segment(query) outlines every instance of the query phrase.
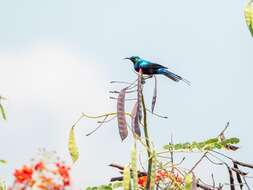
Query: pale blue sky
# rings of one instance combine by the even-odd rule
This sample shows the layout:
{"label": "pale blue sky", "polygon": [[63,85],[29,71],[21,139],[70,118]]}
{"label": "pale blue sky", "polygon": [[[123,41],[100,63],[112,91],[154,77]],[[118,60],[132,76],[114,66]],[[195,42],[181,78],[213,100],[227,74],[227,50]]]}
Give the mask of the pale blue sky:
{"label": "pale blue sky", "polygon": [[[88,113],[100,113],[115,110],[115,102],[108,99],[108,91],[114,88],[108,82],[112,80],[133,80],[135,76],[132,70],[132,65],[121,58],[132,55],[138,55],[164,65],[191,81],[193,86],[189,87],[181,83],[175,83],[159,76],[157,110],[169,116],[169,120],[162,120],[151,116],[149,122],[153,137],[158,147],[168,142],[172,132],[176,141],[202,140],[216,135],[229,120],[232,124],[227,133],[231,136],[237,136],[241,139],[240,150],[233,156],[247,162],[253,162],[252,154],[253,92],[252,84],[253,76],[252,54],[253,42],[245,23],[243,15],[244,1],[221,1],[185,0],[181,1],[113,0],[104,1],[52,0],[37,1],[31,0],[10,0],[0,2],[0,93],[8,98],[5,104],[8,115],[8,122],[0,121],[1,157],[9,161],[8,165],[1,169],[1,174],[10,182],[13,169],[27,162],[35,155],[37,148],[41,147],[56,150],[63,159],[70,161],[67,150],[68,131],[74,121],[82,111]],[[77,186],[104,182],[117,172],[105,166],[112,162],[127,163],[131,141],[120,143],[116,122],[106,126],[91,137],[85,137],[85,133],[94,127],[94,123],[83,121],[81,126],[77,131],[77,138],[81,153],[80,159],[72,170]],[[147,101],[151,102],[152,84],[146,84]],[[204,171],[199,172],[205,176]]]}

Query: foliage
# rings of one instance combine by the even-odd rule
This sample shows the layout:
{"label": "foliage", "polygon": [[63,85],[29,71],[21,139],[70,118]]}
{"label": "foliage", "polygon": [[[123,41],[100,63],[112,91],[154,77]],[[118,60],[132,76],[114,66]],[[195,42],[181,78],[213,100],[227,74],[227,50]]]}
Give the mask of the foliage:
{"label": "foliage", "polygon": [[123,185],[121,181],[115,181],[115,182],[107,184],[108,185],[103,185],[91,187],[88,187],[84,190],[111,190],[115,189],[122,188]]}
{"label": "foliage", "polygon": [[235,137],[227,139],[223,140],[222,140],[219,138],[213,138],[203,141],[199,142],[193,141],[192,143],[186,142],[187,143],[169,144],[164,146],[164,150],[165,149],[172,151],[192,151],[196,150],[201,151],[206,151],[218,149],[228,149],[226,148],[230,145],[238,144],[239,143],[239,139]]}
{"label": "foliage", "polygon": [[[156,189],[183,190],[196,190],[197,187],[206,190],[211,190],[222,189],[222,185],[214,186],[203,183],[201,179],[195,172],[195,168],[199,166],[204,159],[209,161],[213,165],[225,166],[229,174],[229,183],[231,188],[237,185],[242,188],[247,184],[246,179],[243,184],[242,181],[247,174],[241,170],[241,167],[248,167],[253,169],[253,166],[235,160],[222,153],[216,151],[221,150],[229,151],[231,150],[236,151],[239,147],[235,146],[240,140],[236,137],[226,138],[224,134],[229,125],[228,122],[225,128],[217,137],[197,142],[197,141],[173,144],[172,138],[169,144],[162,146],[166,150],[161,152],[154,148],[154,144],[151,140],[148,133],[147,116],[147,111],[160,118],[168,118],[157,114],[154,111],[157,94],[157,82],[155,78],[155,84],[151,107],[151,112],[146,107],[143,91],[144,86],[146,82],[151,77],[144,77],[140,71],[135,81],[130,83],[126,82],[115,81],[112,83],[123,83],[129,85],[119,90],[111,92],[118,94],[117,98],[112,97],[112,99],[117,100],[117,112],[107,113],[97,116],[89,116],[83,113],[79,119],[74,124],[71,129],[71,137],[68,142],[73,145],[69,147],[69,152],[74,162],[79,158],[72,157],[77,149],[75,142],[73,130],[80,120],[84,118],[95,119],[99,125],[91,132],[86,135],[91,135],[103,125],[117,118],[118,124],[118,130],[122,141],[129,136],[129,131],[132,132],[134,143],[131,153],[131,159],[124,167],[116,164],[110,164],[110,166],[119,169],[121,176],[112,178],[110,184],[86,188],[89,190],[106,189],[104,190],[114,189],[113,183],[121,181],[121,187],[125,190],[152,190]],[[174,155],[178,152],[184,152],[191,153],[196,151],[202,155],[198,161],[194,163],[192,168],[183,168],[181,165],[185,158],[184,157],[180,163],[174,164]],[[147,152],[146,168],[141,162],[141,170],[137,163],[137,159],[140,152],[137,148],[139,143]],[[126,98],[129,93],[135,93],[136,98],[132,99],[135,100],[131,114],[125,111],[125,103],[131,99]],[[131,118],[131,125],[128,125],[127,116]],[[144,137],[140,136],[143,129]],[[236,179],[232,178],[235,173]],[[167,158],[165,161],[163,158]]]}

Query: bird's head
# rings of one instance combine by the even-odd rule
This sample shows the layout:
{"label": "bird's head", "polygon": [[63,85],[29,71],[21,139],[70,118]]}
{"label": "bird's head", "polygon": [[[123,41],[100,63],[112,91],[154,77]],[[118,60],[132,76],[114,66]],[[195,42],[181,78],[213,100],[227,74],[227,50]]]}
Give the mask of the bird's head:
{"label": "bird's head", "polygon": [[138,62],[141,58],[138,56],[130,56],[132,57],[127,57],[123,59],[128,59],[132,61],[134,64]]}

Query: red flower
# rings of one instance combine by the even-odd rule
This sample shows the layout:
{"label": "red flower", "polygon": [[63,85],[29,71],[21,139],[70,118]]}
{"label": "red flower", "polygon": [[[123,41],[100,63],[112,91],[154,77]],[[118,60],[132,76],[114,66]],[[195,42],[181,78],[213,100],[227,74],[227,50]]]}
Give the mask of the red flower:
{"label": "red flower", "polygon": [[26,181],[30,181],[32,178],[33,171],[30,167],[26,166],[23,166],[23,168],[19,170],[16,170],[14,174],[15,178],[16,178],[16,182],[21,183],[25,182]]}
{"label": "red flower", "polygon": [[38,169],[40,171],[44,169],[44,163],[42,162],[38,162],[34,167],[34,168],[37,172]]}

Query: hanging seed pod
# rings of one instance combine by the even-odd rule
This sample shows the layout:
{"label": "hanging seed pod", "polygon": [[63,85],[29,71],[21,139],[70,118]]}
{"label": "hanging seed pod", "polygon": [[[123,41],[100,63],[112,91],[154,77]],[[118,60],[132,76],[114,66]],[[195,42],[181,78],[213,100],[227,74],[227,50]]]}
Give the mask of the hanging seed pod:
{"label": "hanging seed pod", "polygon": [[250,0],[245,7],[244,12],[246,23],[249,29],[252,36],[253,38],[253,1],[251,0]]}
{"label": "hanging seed pod", "polygon": [[70,131],[69,136],[68,146],[69,152],[73,161],[73,162],[77,161],[79,157],[79,153],[75,138],[74,129],[74,127],[72,127]]}
{"label": "hanging seed pod", "polygon": [[128,165],[124,167],[123,174],[123,190],[130,190],[130,168]]}
{"label": "hanging seed pod", "polygon": [[155,189],[155,182],[156,172],[156,168],[157,160],[155,151],[153,151],[152,160],[152,166],[150,180],[150,189],[153,190]]}
{"label": "hanging seed pod", "polygon": [[141,135],[141,131],[139,125],[139,121],[137,112],[138,110],[138,102],[136,102],[132,110],[131,115],[131,125],[132,129],[136,135],[137,134],[140,138]]}
{"label": "hanging seed pod", "polygon": [[125,88],[121,90],[118,96],[117,103],[117,113],[118,125],[120,136],[122,141],[128,136],[128,132],[126,119],[125,112],[125,96],[127,88]]}
{"label": "hanging seed pod", "polygon": [[132,171],[133,185],[134,190],[138,190],[138,179],[137,164],[137,153],[135,144],[132,148],[131,153],[131,167]]}
{"label": "hanging seed pod", "polygon": [[155,81],[155,85],[153,94],[152,101],[151,109],[152,113],[154,112],[155,104],[156,104],[157,94],[157,80],[155,76],[154,77]]}
{"label": "hanging seed pod", "polygon": [[140,122],[142,119],[142,107],[141,103],[142,91],[142,71],[139,71],[138,79],[137,84],[137,105],[138,103],[137,114]]}

